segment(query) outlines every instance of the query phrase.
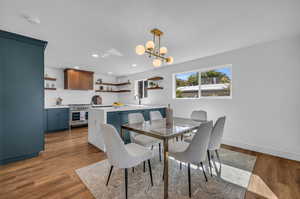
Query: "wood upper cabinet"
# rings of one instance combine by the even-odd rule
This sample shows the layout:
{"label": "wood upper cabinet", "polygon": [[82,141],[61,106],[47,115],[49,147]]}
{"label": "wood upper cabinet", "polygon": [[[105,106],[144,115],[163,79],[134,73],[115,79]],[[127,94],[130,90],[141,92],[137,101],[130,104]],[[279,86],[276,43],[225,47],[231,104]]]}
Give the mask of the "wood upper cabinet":
{"label": "wood upper cabinet", "polygon": [[65,69],[64,74],[64,87],[65,89],[78,90],[93,90],[94,81],[93,76],[94,73],[92,72],[79,70],[71,69]]}

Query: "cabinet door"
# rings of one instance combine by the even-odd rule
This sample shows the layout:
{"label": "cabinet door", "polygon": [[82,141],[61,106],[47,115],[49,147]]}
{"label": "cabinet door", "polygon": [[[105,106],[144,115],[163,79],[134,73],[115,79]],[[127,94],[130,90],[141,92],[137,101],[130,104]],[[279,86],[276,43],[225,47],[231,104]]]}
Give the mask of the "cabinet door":
{"label": "cabinet door", "polygon": [[108,112],[107,115],[107,123],[112,125],[116,128],[119,133],[120,131],[121,123],[120,118],[120,116],[119,112]]}
{"label": "cabinet door", "polygon": [[58,109],[48,109],[47,112],[47,131],[50,132],[56,131],[60,129],[60,110]]}
{"label": "cabinet door", "polygon": [[64,72],[65,78],[64,76],[65,82],[65,89],[73,89],[75,90],[79,88],[79,81],[80,83],[79,76],[79,72],[75,70],[65,70],[65,74]]}
{"label": "cabinet door", "polygon": [[59,121],[60,119],[59,123],[60,121],[59,126],[59,130],[61,130],[68,129],[69,127],[69,109],[65,108],[67,109],[60,109],[59,114]]}
{"label": "cabinet door", "polygon": [[57,131],[64,130],[69,128],[69,109],[67,108],[56,108],[54,109],[47,109],[47,132],[52,132]]}
{"label": "cabinet door", "polygon": [[16,39],[10,39],[0,38],[0,45],[5,48],[5,50],[1,62],[1,67],[3,70],[3,78],[1,82],[4,84],[3,93],[3,109],[0,110],[4,114],[3,121],[3,125],[4,133],[3,137],[4,159],[17,159],[23,156],[37,153],[43,150],[44,139],[43,126],[44,96],[44,84],[43,79],[44,71],[44,49],[43,47],[20,41]]}
{"label": "cabinet door", "polygon": [[87,72],[81,71],[79,74],[79,89],[84,90],[93,90],[93,74],[89,72]]}
{"label": "cabinet door", "polygon": [[152,110],[145,110],[144,109],[143,114],[145,121],[149,121],[150,119],[150,111]]}
{"label": "cabinet door", "polygon": [[80,90],[93,90],[94,81],[93,78],[93,72],[77,70],[73,69],[67,69],[64,71],[65,79],[65,89]]}

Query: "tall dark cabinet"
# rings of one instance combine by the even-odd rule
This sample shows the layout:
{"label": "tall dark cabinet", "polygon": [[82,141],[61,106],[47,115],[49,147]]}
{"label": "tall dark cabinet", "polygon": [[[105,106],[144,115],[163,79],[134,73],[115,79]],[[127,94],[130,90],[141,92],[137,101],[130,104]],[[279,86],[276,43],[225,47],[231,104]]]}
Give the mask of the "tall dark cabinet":
{"label": "tall dark cabinet", "polygon": [[47,42],[0,30],[0,116],[0,164],[3,164],[35,156],[37,156],[44,148],[43,118],[44,110],[44,52]]}

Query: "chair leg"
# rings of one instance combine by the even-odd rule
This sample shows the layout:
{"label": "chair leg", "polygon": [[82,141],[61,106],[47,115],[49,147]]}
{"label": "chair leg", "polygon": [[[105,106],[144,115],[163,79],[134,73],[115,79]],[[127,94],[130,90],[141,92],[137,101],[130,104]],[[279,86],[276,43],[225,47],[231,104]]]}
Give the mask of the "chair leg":
{"label": "chair leg", "polygon": [[108,186],[108,185],[111,175],[113,169],[113,165],[112,167],[111,165],[109,173],[107,180],[106,186]]}
{"label": "chair leg", "polygon": [[152,144],[151,149],[152,150],[153,150],[154,146]]}
{"label": "chair leg", "polygon": [[204,168],[202,161],[200,164],[201,164],[202,169],[204,176],[206,180],[206,183],[208,181]]}
{"label": "chair leg", "polygon": [[191,180],[190,167],[190,163],[188,163],[188,180],[189,192],[189,196],[191,199]]}
{"label": "chair leg", "polygon": [[150,176],[151,184],[153,187],[153,182],[152,171],[151,167],[150,158],[148,161],[149,170]]}
{"label": "chair leg", "polygon": [[213,177],[212,173],[212,169],[211,160],[210,152],[211,151],[207,150],[207,153],[209,165],[210,169],[211,177]]}
{"label": "chair leg", "polygon": [[178,142],[178,137],[176,137],[176,141]]}
{"label": "chair leg", "polygon": [[135,170],[133,166],[132,169],[133,174]]}
{"label": "chair leg", "polygon": [[159,143],[159,157],[160,163],[162,161],[161,152],[161,143]]}
{"label": "chair leg", "polygon": [[163,167],[163,172],[162,179],[164,182],[164,173],[165,167]]}
{"label": "chair leg", "polygon": [[182,162],[180,162],[180,170],[182,170]]}
{"label": "chair leg", "polygon": [[128,197],[128,170],[129,169],[125,168],[125,198],[127,199]]}
{"label": "chair leg", "polygon": [[220,157],[218,151],[219,150],[215,150],[216,155],[220,164],[221,167],[221,162]]}
{"label": "chair leg", "polygon": [[144,160],[143,165],[143,171],[145,174],[146,170],[145,166],[146,162]]}

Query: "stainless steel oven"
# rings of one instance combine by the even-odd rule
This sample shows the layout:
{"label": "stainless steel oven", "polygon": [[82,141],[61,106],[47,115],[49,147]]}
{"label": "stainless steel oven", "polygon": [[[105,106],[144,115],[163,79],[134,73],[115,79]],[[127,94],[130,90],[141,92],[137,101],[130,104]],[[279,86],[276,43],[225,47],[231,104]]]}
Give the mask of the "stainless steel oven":
{"label": "stainless steel oven", "polygon": [[87,125],[88,123],[88,110],[90,106],[89,104],[71,104],[69,105],[70,109],[70,124],[72,127],[75,126]]}

